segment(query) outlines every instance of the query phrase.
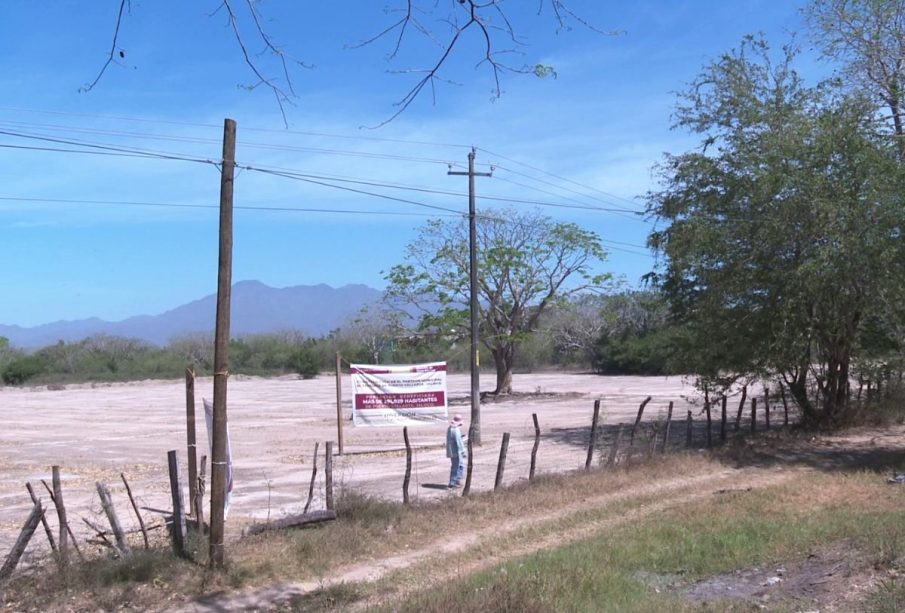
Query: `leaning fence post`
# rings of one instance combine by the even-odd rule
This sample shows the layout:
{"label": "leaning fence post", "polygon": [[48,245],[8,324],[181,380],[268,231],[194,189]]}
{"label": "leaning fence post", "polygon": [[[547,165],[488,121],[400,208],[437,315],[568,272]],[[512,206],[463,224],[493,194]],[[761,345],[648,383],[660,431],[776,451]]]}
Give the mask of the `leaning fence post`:
{"label": "leaning fence post", "polygon": [[665,453],[671,427],[671,421],[673,410],[674,401],[670,401],[669,403],[665,427],[664,432],[664,436],[661,445],[661,453]]}
{"label": "leaning fence post", "polygon": [[171,492],[171,496],[173,507],[173,546],[178,556],[185,556],[185,539],[186,529],[184,503],[182,491],[179,481],[177,457],[175,449],[168,452],[168,464]]}
{"label": "leaning fence post", "polygon": [[639,407],[637,415],[631,432],[630,439],[630,446],[634,445],[635,432],[642,418],[644,410],[646,406],[651,400],[651,396],[647,396],[642,402]]}
{"label": "leaning fence post", "polygon": [[533,412],[532,416],[535,432],[535,439],[531,454],[529,473],[529,481],[533,481],[535,476],[536,462],[536,458],[540,441],[540,431],[537,414]]}
{"label": "leaning fence post", "polygon": [[[40,521],[43,527],[52,551],[55,555],[57,553],[57,549],[55,540],[53,536],[53,533],[47,521],[44,513],[41,513]],[[34,505],[41,504],[35,493],[30,483],[26,482],[25,486]]]}
{"label": "leaning fence post", "polygon": [[494,486],[494,491],[498,490],[502,484],[509,441],[510,437],[510,433],[506,432],[503,435],[500,451]]}
{"label": "leaning fence post", "polygon": [[687,413],[686,426],[686,447],[692,447],[692,436],[693,420],[692,411],[688,409]]}
{"label": "leaning fence post", "polygon": [[40,520],[44,513],[43,509],[39,501],[33,508],[23,527],[17,540],[0,570],[0,582],[9,577],[15,569],[31,538]]}
{"label": "leaning fence post", "polygon": [[307,513],[312,502],[315,482],[317,471],[318,452],[319,448],[319,442],[316,442],[313,457],[311,478],[309,488],[307,501],[303,510],[303,513]]}
{"label": "leaning fence post", "polygon": [[408,433],[407,426],[404,426],[403,431],[403,435],[406,452],[406,464],[403,485],[403,501],[405,505],[409,504],[409,486],[411,474],[412,456],[412,451]]}
{"label": "leaning fence post", "polygon": [[149,539],[146,527],[138,507],[135,501],[130,487],[123,472],[121,474],[121,478],[124,484],[129,499],[134,512],[138,520],[144,543],[145,549],[149,549]]}
{"label": "leaning fence post", "polygon": [[599,417],[600,401],[598,398],[594,403],[591,428],[586,459],[585,470],[590,470],[593,457],[593,453],[596,445],[597,431]]}
{"label": "leaning fence post", "polygon": [[326,449],[325,468],[325,505],[327,510],[334,510],[334,504],[333,477],[332,441],[327,441],[325,444]]}
{"label": "leaning fence post", "polygon": [[124,557],[129,557],[131,554],[131,550],[122,527],[119,520],[112,502],[112,498],[109,489],[107,485],[101,482],[96,482],[96,488],[101,501],[101,504],[112,530],[116,543],[117,550]]}

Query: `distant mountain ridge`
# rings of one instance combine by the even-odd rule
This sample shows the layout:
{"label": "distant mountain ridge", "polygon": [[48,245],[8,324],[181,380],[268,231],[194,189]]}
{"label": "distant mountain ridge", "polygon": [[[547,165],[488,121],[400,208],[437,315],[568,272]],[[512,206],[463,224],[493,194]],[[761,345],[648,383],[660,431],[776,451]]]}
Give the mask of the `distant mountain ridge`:
{"label": "distant mountain ridge", "polygon": [[[381,291],[365,285],[355,284],[334,288],[325,284],[274,288],[257,281],[242,281],[233,285],[231,297],[231,336],[276,332],[282,330],[300,330],[311,336],[320,336],[338,327],[359,311],[363,306],[376,303],[383,296]],[[216,311],[216,294],[212,294],[157,315],[140,315],[114,322],[93,318],[71,321],[60,321],[32,327],[0,325],[0,336],[6,336],[15,347],[41,347],[60,341],[75,342],[97,333],[141,339],[157,345],[163,345],[173,338],[189,333],[213,331]]]}

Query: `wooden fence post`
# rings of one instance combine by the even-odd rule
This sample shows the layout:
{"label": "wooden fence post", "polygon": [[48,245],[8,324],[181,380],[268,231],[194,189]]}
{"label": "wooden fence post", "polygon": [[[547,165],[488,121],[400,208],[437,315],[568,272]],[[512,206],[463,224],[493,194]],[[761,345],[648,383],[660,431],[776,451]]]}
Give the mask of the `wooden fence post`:
{"label": "wooden fence post", "polygon": [[494,486],[494,491],[498,490],[502,485],[503,478],[508,447],[510,437],[510,433],[506,432],[503,435],[500,451]]}
{"label": "wooden fence post", "polygon": [[756,433],[756,412],[757,398],[753,397],[751,400],[751,420],[750,429],[751,433]]}
{"label": "wooden fence post", "polygon": [[661,445],[661,453],[665,453],[670,432],[671,426],[671,421],[673,410],[674,401],[670,401],[669,403],[666,422],[664,432],[664,436]]}
{"label": "wooden fence post", "polygon": [[641,403],[631,432],[630,439],[630,446],[634,445],[635,432],[642,418],[644,410],[646,406],[651,400],[651,396],[647,396]]}
{"label": "wooden fence post", "polygon": [[[41,514],[40,521],[43,527],[52,551],[56,556],[57,550],[56,543],[49,525],[43,512]],[[40,501],[37,497],[30,483],[26,481],[26,488],[34,505],[39,505]]]}
{"label": "wooden fence post", "polygon": [[707,430],[706,437],[706,443],[708,449],[712,448],[712,425],[711,404],[708,398],[705,402],[706,426]]}
{"label": "wooden fence post", "polygon": [[687,413],[686,426],[686,447],[691,448],[693,440],[692,438],[693,420],[692,411],[688,409]]}
{"label": "wooden fence post", "polygon": [[788,428],[789,422],[789,416],[788,405],[786,397],[784,390],[784,386],[781,381],[779,385],[784,412],[784,426]]}
{"label": "wooden fence post", "polygon": [[764,393],[764,406],[765,426],[768,431],[771,426],[771,422],[769,396],[769,387],[765,386]]}
{"label": "wooden fence post", "polygon": [[325,456],[325,503],[326,509],[331,511],[334,510],[333,474],[333,468],[332,449],[333,445],[332,441],[328,441],[324,444],[326,449]]}
{"label": "wooden fence post", "polygon": [[319,448],[319,442],[316,442],[314,450],[311,476],[308,494],[308,498],[305,506],[302,513],[307,513],[312,502],[315,482],[317,471],[318,452]]}
{"label": "wooden fence post", "polygon": [[144,543],[145,549],[149,549],[149,539],[146,527],[138,507],[135,501],[130,486],[123,472],[121,474],[121,478],[124,484],[129,499],[134,512],[138,520]]}
{"label": "wooden fence post", "polygon": [[[81,560],[84,561],[84,556],[81,551],[77,541],[67,521],[65,525],[65,529],[72,544],[76,552]],[[46,481],[42,479],[41,482],[51,499],[51,502],[56,506],[56,498],[52,488]]]}
{"label": "wooden fence post", "polygon": [[594,403],[593,413],[587,453],[585,468],[585,470],[590,470],[593,457],[593,453],[596,445],[597,431],[600,407],[600,401],[598,398]]}
{"label": "wooden fence post", "polygon": [[406,452],[406,462],[405,473],[403,483],[403,501],[405,505],[409,504],[409,486],[411,474],[412,456],[412,452],[407,427],[406,425],[403,429],[403,435]]}
{"label": "wooden fence post", "polygon": [[721,399],[721,414],[720,437],[722,443],[725,443],[727,436],[727,397],[724,392]]}
{"label": "wooden fence post", "polygon": [[[109,523],[116,542],[116,548],[122,557],[129,557],[131,554],[131,549],[119,520],[112,502],[112,498],[109,489],[107,485],[101,482],[96,482],[96,488],[101,501],[101,504]],[[175,454],[175,451],[171,453]]]}
{"label": "wooden fence post", "polygon": [[179,481],[177,457],[175,449],[168,452],[168,465],[172,504],[173,506],[173,544],[176,554],[180,556],[184,556],[186,551],[185,546],[185,539],[186,529],[183,494]]}
{"label": "wooden fence post", "polygon": [[474,430],[475,432],[474,423],[470,424],[467,443],[467,459],[466,480],[462,492],[462,496],[466,496],[469,494],[472,480],[473,462],[473,450]]}
{"label": "wooden fence post", "polygon": [[195,375],[194,370],[186,367],[185,374],[186,396],[187,452],[189,491],[189,498],[190,514],[194,516],[197,514],[196,507],[197,456],[195,416],[195,398],[194,389]]}
{"label": "wooden fence post", "polygon": [[336,376],[336,400],[337,422],[338,446],[338,451],[339,455],[343,455],[344,446],[343,441],[343,426],[341,402],[342,402],[341,363],[341,352],[336,352],[335,368]]}
{"label": "wooden fence post", "polygon": [[30,540],[36,529],[44,512],[40,502],[34,505],[34,506],[21,531],[14,546],[8,555],[2,567],[0,567],[0,583],[9,577],[15,569]]}
{"label": "wooden fence post", "polygon": [[531,454],[529,473],[529,481],[533,481],[535,476],[536,462],[536,458],[540,441],[540,431],[538,419],[536,413],[532,413],[532,418],[535,431],[535,438]]}
{"label": "wooden fence post", "polygon": [[739,404],[734,429],[737,433],[740,429],[741,421],[747,395],[747,384],[743,386],[741,399]]}
{"label": "wooden fence post", "polygon": [[67,531],[68,525],[65,506],[63,501],[61,484],[60,467],[55,464],[52,469],[53,499],[58,516],[59,524],[59,537],[58,537],[60,561],[64,566],[68,564],[68,535]]}

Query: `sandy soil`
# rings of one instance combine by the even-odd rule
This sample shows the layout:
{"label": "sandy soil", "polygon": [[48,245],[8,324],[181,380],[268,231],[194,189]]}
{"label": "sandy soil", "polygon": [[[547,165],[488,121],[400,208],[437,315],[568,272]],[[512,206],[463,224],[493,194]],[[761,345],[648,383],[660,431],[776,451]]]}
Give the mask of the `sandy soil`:
{"label": "sandy soil", "polygon": [[[119,515],[127,528],[136,527],[119,474],[124,472],[141,506],[164,510],[171,508],[166,462],[167,450],[176,449],[183,464],[186,457],[185,394],[183,381],[146,381],[120,384],[71,385],[59,391],[42,388],[0,388],[0,552],[9,550],[32,505],[23,485],[30,480],[43,495],[40,479],[50,480],[50,466],[62,466],[64,499],[77,537],[84,540],[88,532],[80,516],[103,523],[94,481],[109,483]],[[678,425],[690,408],[698,413],[702,402],[691,385],[681,378],[611,377],[554,373],[516,375],[514,399],[485,403],[482,413],[483,446],[477,448],[473,486],[475,490],[492,489],[502,432],[512,433],[504,483],[526,478],[534,435],[531,414],[537,413],[542,431],[537,471],[567,471],[583,466],[594,399],[602,399],[602,422],[611,437],[616,424],[632,422],[643,398],[653,396],[645,412],[645,421],[664,416],[669,401],[675,401],[673,441],[684,444],[684,428]],[[334,377],[329,375],[310,380],[288,377],[273,379],[232,377],[229,384],[228,407],[235,468],[235,487],[226,535],[236,537],[247,524],[302,510],[307,493],[314,443],[337,439]],[[344,455],[335,459],[334,478],[339,486],[399,500],[404,466],[402,435],[400,428],[352,428],[350,400],[344,401]],[[449,467],[442,448],[446,423],[409,428],[414,454],[411,496],[420,500],[449,494],[426,486],[445,483]],[[467,375],[450,375],[448,386],[453,411],[469,414]],[[195,383],[198,411],[199,457],[206,449],[200,397],[211,397],[212,380],[200,379]],[[313,509],[323,506],[320,470]],[[30,546],[36,554],[44,545],[41,537]],[[146,521],[159,521],[159,515],[146,511]],[[342,383],[348,396],[348,377]]]}

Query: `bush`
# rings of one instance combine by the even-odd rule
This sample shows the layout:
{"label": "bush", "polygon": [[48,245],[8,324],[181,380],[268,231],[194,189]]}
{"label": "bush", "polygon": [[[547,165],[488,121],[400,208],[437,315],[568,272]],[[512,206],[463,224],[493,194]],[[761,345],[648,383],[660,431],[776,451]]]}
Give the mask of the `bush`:
{"label": "bush", "polygon": [[315,347],[311,344],[306,342],[304,346],[295,351],[292,355],[290,361],[292,369],[298,374],[307,379],[313,378],[319,374],[320,370],[320,357]]}
{"label": "bush", "polygon": [[32,355],[16,358],[10,361],[2,371],[2,379],[5,384],[10,385],[19,385],[26,381],[46,372],[48,365],[46,361],[40,357]]}

